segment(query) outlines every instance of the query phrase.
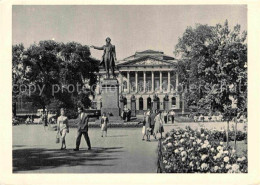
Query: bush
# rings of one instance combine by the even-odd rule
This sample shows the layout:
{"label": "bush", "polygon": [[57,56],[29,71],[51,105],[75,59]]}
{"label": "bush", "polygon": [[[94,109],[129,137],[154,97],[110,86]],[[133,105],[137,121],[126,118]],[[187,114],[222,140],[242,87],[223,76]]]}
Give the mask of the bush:
{"label": "bush", "polygon": [[[108,124],[108,128],[138,128],[144,126],[139,122],[126,122],[124,123],[112,123]],[[76,119],[70,119],[69,122],[69,127],[74,128],[78,127],[77,126],[76,121],[77,123]],[[90,122],[89,123],[89,128],[100,128],[100,123]],[[93,119],[92,121],[94,121]]]}
{"label": "bush", "polygon": [[219,137],[220,132],[205,130],[203,129],[199,131],[197,130],[193,130],[188,127],[186,129],[182,129],[177,131],[173,130],[169,133],[166,134],[166,139],[163,140],[158,151],[159,161],[159,167],[163,172],[170,173],[247,173],[247,157],[245,156],[241,157],[241,158],[236,155],[236,151],[231,149],[230,147],[223,146],[224,143],[215,137]]}

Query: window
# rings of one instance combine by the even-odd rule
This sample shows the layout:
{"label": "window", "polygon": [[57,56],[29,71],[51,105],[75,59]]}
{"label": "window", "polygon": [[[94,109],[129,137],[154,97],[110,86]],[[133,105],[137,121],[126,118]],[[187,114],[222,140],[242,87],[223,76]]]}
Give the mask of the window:
{"label": "window", "polygon": [[176,98],[174,97],[172,97],[172,106],[176,106]]}
{"label": "window", "polygon": [[143,98],[141,96],[139,99],[139,110],[143,110]]}
{"label": "window", "polygon": [[147,109],[152,109],[152,102],[150,97],[148,97],[147,100]]}

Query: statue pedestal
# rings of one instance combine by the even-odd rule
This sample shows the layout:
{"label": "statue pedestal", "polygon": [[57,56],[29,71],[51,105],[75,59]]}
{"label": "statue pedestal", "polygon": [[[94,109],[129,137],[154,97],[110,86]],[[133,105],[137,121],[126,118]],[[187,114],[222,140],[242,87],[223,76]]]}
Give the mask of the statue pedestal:
{"label": "statue pedestal", "polygon": [[111,122],[118,122],[118,123],[122,122],[122,120],[120,116],[119,99],[119,85],[117,80],[115,79],[104,79],[102,85],[101,85],[102,90],[101,94],[102,98],[102,102],[101,115],[105,112],[110,119],[108,120]]}

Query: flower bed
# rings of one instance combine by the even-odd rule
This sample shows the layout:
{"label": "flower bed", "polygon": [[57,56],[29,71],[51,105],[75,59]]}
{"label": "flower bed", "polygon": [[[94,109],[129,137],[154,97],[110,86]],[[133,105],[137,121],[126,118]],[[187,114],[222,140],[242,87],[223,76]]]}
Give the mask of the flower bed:
{"label": "flower bed", "polygon": [[166,139],[163,140],[161,145],[159,149],[159,166],[162,171],[168,173],[247,173],[247,156],[238,157],[235,150],[225,146],[222,140],[216,139],[218,131],[211,131],[202,129],[201,131],[190,129],[188,126],[186,129],[176,130],[172,130],[171,132],[166,134]]}

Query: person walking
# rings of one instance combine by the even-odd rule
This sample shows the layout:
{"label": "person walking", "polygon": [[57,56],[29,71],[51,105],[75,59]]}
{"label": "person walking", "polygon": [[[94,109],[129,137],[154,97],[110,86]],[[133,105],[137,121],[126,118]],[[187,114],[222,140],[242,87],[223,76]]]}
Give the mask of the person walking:
{"label": "person walking", "polygon": [[150,119],[149,114],[150,116],[150,112],[148,109],[148,111],[144,113],[143,125],[142,130],[143,137],[142,140],[146,140],[144,139],[146,135],[147,138],[147,141],[150,140],[150,135],[148,133],[150,129]]}
{"label": "person walking", "polygon": [[76,147],[74,150],[74,151],[78,151],[79,149],[80,144],[82,135],[83,135],[85,139],[88,146],[88,150],[91,150],[91,145],[90,140],[88,134],[88,126],[89,116],[85,113],[83,111],[83,107],[78,107],[78,111],[79,115],[78,120],[80,121],[76,124],[78,124],[77,132]]}
{"label": "person walking", "polygon": [[149,110],[146,115],[145,122],[145,134],[147,138],[146,142],[147,141],[151,142],[150,141],[150,137],[152,128],[151,127],[151,113]]}
{"label": "person walking", "polygon": [[60,115],[57,120],[57,135],[58,133],[61,137],[61,150],[67,149],[66,148],[66,143],[65,141],[66,133],[69,133],[69,130],[68,119],[65,115],[65,111],[64,108],[61,108],[60,111]]}
{"label": "person walking", "polygon": [[171,118],[172,124],[174,124],[175,114],[175,113],[172,109],[171,114]]}
{"label": "person walking", "polygon": [[151,122],[151,135],[153,135],[155,139],[157,139],[155,134],[154,134],[155,120],[156,115],[157,115],[156,111],[153,111],[150,116]]}
{"label": "person walking", "polygon": [[163,113],[164,123],[167,124],[168,120],[168,113],[166,109]]}
{"label": "person walking", "polygon": [[105,132],[105,137],[107,137],[107,128],[109,121],[108,117],[107,117],[105,112],[104,112],[102,117],[101,120],[101,133],[102,133],[101,137],[103,137],[103,133]]}
{"label": "person walking", "polygon": [[159,132],[161,134],[161,138],[162,138],[163,124],[161,111],[159,111],[155,117],[154,133],[155,138]]}
{"label": "person walking", "polygon": [[46,127],[48,127],[48,122],[46,113],[43,113],[41,117],[41,121],[43,125],[45,131],[46,131]]}

